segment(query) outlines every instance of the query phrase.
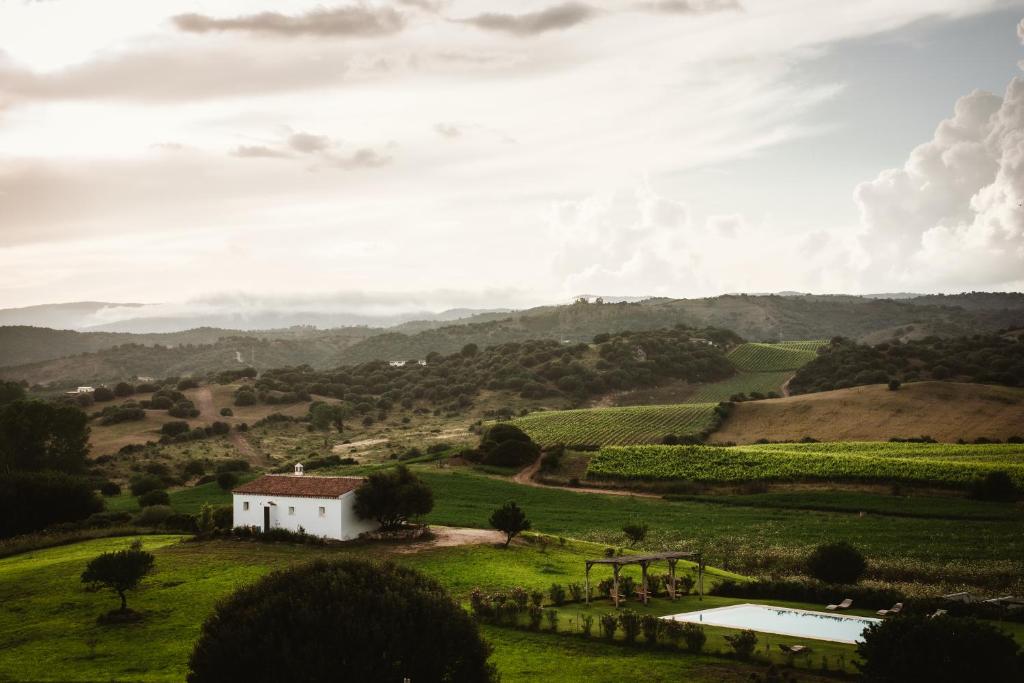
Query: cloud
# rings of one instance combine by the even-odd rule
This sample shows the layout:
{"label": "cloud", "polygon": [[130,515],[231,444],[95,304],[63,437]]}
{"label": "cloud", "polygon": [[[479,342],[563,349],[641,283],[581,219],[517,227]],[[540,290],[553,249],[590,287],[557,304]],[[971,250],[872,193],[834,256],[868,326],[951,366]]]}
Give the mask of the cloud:
{"label": "cloud", "polygon": [[414,7],[430,13],[437,13],[448,3],[443,0],[397,0],[398,3],[405,6]]}
{"label": "cloud", "polygon": [[462,136],[462,131],[460,127],[454,124],[443,123],[439,123],[434,126],[435,133],[436,132],[443,137],[452,139]]}
{"label": "cloud", "polygon": [[742,6],[738,0],[651,0],[653,1],[640,3],[638,7],[643,10],[653,12],[669,14],[700,14],[728,10],[742,11]]}
{"label": "cloud", "polygon": [[372,168],[380,167],[390,164],[392,160],[389,156],[382,154],[371,148],[361,148],[348,155],[327,155],[326,157],[333,166],[345,169]]}
{"label": "cloud", "polygon": [[297,132],[289,136],[287,143],[290,147],[300,152],[307,153],[321,152],[328,149],[332,145],[330,137],[301,132]]}
{"label": "cloud", "polygon": [[553,30],[566,29],[589,20],[597,15],[597,10],[588,5],[575,2],[568,2],[538,11],[516,15],[501,13],[485,13],[460,21],[488,30],[501,31],[520,36],[530,36]]}
{"label": "cloud", "polygon": [[1024,18],[1017,24],[1017,35],[1020,41],[1024,44]]}
{"label": "cloud", "polygon": [[903,282],[951,287],[991,287],[1024,280],[1024,86],[1022,78],[1014,78],[1003,97],[978,90],[958,100],[952,117],[939,124],[932,139],[914,149],[903,167],[882,171],[876,179],[860,184],[854,191],[864,228],[860,239],[873,258],[868,275],[896,285]]}
{"label": "cloud", "polygon": [[256,145],[252,146],[246,145],[242,145],[237,147],[231,152],[233,156],[245,158],[289,158],[292,156],[286,152],[262,145]]}
{"label": "cloud", "polygon": [[173,23],[182,31],[197,33],[232,31],[240,31],[289,36],[311,35],[318,36],[377,36],[397,33],[405,27],[405,21],[401,13],[390,7],[374,8],[362,4],[329,9],[319,8],[303,14],[294,16],[273,12],[267,12],[222,19],[196,13],[181,14],[172,18]]}

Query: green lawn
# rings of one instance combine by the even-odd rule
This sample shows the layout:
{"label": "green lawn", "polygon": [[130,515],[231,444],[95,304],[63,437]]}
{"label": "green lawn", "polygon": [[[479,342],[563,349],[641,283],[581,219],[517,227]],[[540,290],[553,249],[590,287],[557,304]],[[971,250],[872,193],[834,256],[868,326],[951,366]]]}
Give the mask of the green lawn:
{"label": "green lawn", "polygon": [[[175,511],[180,513],[197,514],[204,503],[209,503],[215,506],[232,504],[232,496],[230,492],[224,490],[214,481],[193,487],[181,488],[169,491],[170,502]],[[129,493],[122,493],[121,495],[105,498],[106,510],[118,512],[137,512],[139,508],[137,499]],[[239,481],[243,482],[256,478],[256,474],[247,473],[239,475]]]}

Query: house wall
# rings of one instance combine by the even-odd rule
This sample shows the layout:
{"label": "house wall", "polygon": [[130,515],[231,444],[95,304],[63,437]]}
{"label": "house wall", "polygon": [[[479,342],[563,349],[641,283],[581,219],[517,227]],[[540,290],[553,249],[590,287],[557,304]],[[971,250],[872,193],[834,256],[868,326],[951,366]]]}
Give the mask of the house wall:
{"label": "house wall", "polygon": [[[353,540],[361,533],[375,529],[379,526],[375,521],[360,520],[354,511],[355,491],[344,494],[339,498],[321,498],[274,496],[251,494],[233,494],[234,527],[250,526],[263,527],[263,508],[270,505],[271,511],[271,528],[282,528],[297,532],[301,526],[308,534],[340,540]],[[319,507],[325,507],[324,517],[319,514]],[[249,511],[244,510],[244,502],[249,502]],[[294,508],[294,513],[289,514],[289,508]]]}

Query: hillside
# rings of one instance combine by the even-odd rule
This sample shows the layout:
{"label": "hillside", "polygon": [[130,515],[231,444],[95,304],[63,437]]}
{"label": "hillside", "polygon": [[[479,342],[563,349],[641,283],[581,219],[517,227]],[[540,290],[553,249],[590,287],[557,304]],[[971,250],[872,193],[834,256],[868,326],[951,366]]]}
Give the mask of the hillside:
{"label": "hillside", "polygon": [[975,384],[930,381],[906,384],[897,391],[889,391],[886,385],[873,385],[769,400],[738,403],[730,416],[710,438],[713,443],[752,443],[762,438],[777,441],[796,441],[807,436],[823,441],[885,441],[892,437],[913,437],[926,435],[943,442],[982,437],[1004,440],[1011,436],[1024,434],[1024,389]]}

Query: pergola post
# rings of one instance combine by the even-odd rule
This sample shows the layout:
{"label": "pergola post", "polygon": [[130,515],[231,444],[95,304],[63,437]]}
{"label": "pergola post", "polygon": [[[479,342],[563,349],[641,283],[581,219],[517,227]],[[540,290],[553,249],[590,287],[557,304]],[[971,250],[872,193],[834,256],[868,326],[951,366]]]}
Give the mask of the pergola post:
{"label": "pergola post", "polygon": [[703,601],[704,591],[703,581],[704,569],[704,564],[703,560],[702,555],[698,555],[698,576],[699,596],[699,600]]}
{"label": "pergola post", "polygon": [[642,601],[645,606],[648,602],[649,597],[648,580],[648,563],[645,561],[641,561],[640,564],[642,572],[641,591],[642,589]]}
{"label": "pergola post", "polygon": [[590,585],[589,576],[592,566],[592,564],[588,561],[586,562],[585,581],[585,601],[587,605],[589,605],[590,599]]}
{"label": "pergola post", "polygon": [[669,573],[670,579],[669,584],[667,587],[671,600],[676,600],[676,579],[675,572],[677,560],[673,559],[668,559],[669,569]]}
{"label": "pergola post", "polygon": [[619,578],[620,564],[613,564],[613,598],[614,606],[618,609],[620,596],[619,591]]}

